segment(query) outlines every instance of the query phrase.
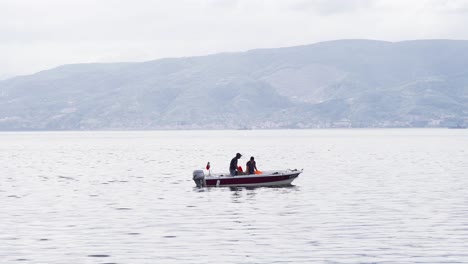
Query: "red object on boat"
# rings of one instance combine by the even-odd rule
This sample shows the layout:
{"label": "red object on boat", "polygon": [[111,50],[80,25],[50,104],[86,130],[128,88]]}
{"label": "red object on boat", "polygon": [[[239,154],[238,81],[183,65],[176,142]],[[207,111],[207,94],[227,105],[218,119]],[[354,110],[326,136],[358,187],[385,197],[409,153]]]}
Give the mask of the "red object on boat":
{"label": "red object on boat", "polygon": [[209,170],[210,168],[210,162],[208,162],[206,166],[206,170]]}
{"label": "red object on boat", "polygon": [[242,166],[238,166],[238,170],[239,172],[243,172]]}

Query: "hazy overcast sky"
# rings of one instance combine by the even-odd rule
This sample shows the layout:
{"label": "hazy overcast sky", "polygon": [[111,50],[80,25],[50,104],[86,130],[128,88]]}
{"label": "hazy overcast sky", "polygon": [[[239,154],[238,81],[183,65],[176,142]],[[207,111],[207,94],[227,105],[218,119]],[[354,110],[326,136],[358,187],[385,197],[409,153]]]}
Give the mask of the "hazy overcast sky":
{"label": "hazy overcast sky", "polygon": [[245,51],[251,49],[301,45],[336,39],[361,38],[394,41],[420,39],[468,39],[468,0],[132,0],[0,0],[0,79],[35,72],[64,64],[89,62],[143,61],[167,57],[178,57],[209,54],[230,51]]}

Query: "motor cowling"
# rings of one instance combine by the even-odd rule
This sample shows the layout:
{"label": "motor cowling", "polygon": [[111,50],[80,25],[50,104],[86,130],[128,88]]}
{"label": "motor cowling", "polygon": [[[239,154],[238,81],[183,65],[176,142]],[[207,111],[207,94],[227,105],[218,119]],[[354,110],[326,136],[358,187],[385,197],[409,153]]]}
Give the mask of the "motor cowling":
{"label": "motor cowling", "polygon": [[203,170],[194,170],[193,173],[193,179],[198,187],[200,188],[204,186],[204,183],[205,175]]}

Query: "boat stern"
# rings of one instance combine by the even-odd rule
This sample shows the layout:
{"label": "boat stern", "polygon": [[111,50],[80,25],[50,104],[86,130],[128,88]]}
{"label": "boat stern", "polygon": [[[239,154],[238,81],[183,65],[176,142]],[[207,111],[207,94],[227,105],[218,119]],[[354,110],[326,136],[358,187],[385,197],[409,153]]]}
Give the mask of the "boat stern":
{"label": "boat stern", "polygon": [[196,184],[197,187],[200,188],[205,186],[205,175],[203,170],[194,170],[193,173],[193,179]]}

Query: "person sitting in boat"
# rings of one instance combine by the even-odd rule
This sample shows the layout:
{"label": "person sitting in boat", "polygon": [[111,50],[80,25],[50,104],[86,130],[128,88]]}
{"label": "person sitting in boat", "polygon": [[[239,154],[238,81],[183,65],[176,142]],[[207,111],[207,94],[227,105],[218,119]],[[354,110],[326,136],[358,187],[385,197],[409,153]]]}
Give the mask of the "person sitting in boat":
{"label": "person sitting in boat", "polygon": [[238,173],[238,164],[237,166],[238,160],[243,156],[239,153],[237,153],[235,157],[231,160],[229,169],[230,171],[230,175],[233,176],[237,175]]}
{"label": "person sitting in boat", "polygon": [[246,164],[246,169],[248,174],[255,174],[256,170],[257,172],[258,170],[256,166],[256,163],[253,156],[252,156],[248,162]]}

